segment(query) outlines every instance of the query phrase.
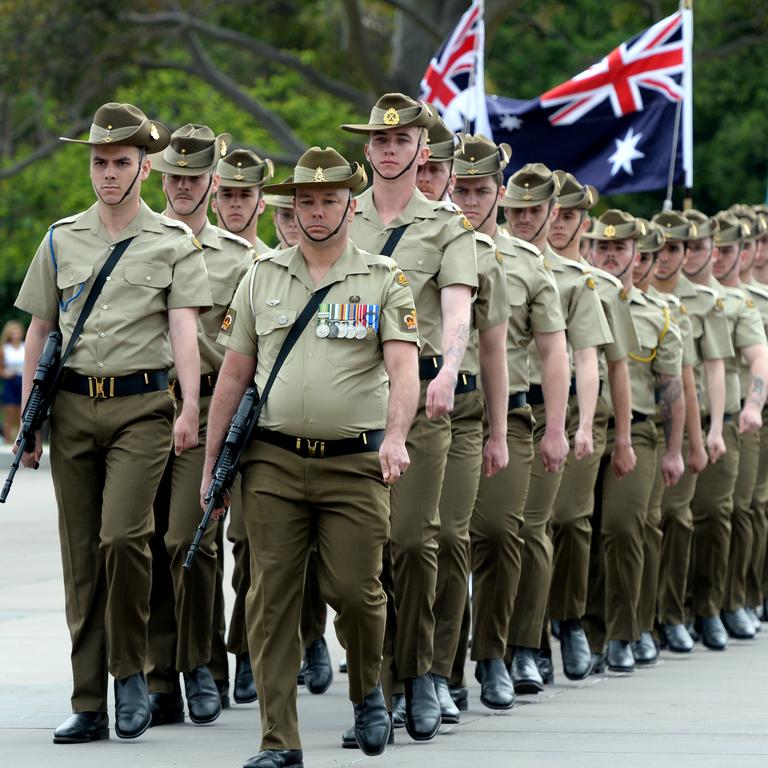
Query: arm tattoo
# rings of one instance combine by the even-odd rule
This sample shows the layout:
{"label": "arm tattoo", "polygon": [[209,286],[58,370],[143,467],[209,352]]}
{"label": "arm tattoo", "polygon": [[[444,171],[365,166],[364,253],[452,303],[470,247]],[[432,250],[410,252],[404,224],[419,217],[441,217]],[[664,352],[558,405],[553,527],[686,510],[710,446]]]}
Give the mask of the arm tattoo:
{"label": "arm tattoo", "polygon": [[755,405],[758,409],[762,409],[765,399],[765,383],[761,377],[756,376],[752,376],[750,380],[750,384],[748,390],[749,394],[747,400],[751,403]]}
{"label": "arm tattoo", "polygon": [[469,324],[464,321],[459,321],[454,328],[450,344],[443,354],[445,363],[452,364],[458,369],[465,353],[469,335]]}
{"label": "arm tattoo", "polygon": [[669,442],[673,424],[672,420],[673,404],[681,397],[682,391],[681,381],[679,377],[659,377],[657,380],[657,390],[659,398],[660,410],[663,424],[665,440]]}

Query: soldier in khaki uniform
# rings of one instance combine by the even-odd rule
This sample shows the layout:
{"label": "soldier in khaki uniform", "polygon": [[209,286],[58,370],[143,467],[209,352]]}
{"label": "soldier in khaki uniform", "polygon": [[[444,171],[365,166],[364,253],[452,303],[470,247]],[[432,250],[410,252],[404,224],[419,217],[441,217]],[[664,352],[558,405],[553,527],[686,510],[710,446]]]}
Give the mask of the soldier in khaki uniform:
{"label": "soldier in khaki uniform", "polygon": [[[727,644],[727,635],[719,614],[723,606],[725,584],[729,558],[734,495],[738,473],[741,435],[759,431],[761,424],[761,411],[765,400],[766,364],[765,334],[759,314],[754,307],[747,305],[747,298],[738,286],[738,266],[744,232],[740,221],[727,212],[714,217],[718,225],[713,237],[699,239],[701,248],[689,257],[686,266],[688,276],[696,283],[710,286],[718,293],[718,305],[727,318],[735,355],[725,360],[726,397],[723,435],[727,450],[721,461],[706,467],[698,478],[692,504],[694,531],[691,561],[690,588],[697,629],[705,646],[714,650],[723,650]],[[739,381],[739,357],[745,357],[751,371],[751,382],[743,393]],[[706,412],[709,403],[702,396],[702,411]]]}
{"label": "soldier in khaki uniform", "polygon": [[[758,470],[758,480],[753,498],[755,543],[751,567],[748,576],[748,605],[754,606],[757,615],[764,621],[768,621],[768,559],[766,552],[768,540],[768,412],[764,408],[760,442],[760,452]],[[757,239],[754,262],[749,281],[744,281],[750,291],[753,286],[763,291],[768,290],[768,231],[761,234]],[[753,299],[761,314],[765,326],[768,310],[759,295],[753,295]],[[753,210],[768,223],[768,205],[753,206]]]}
{"label": "soldier in khaki uniform", "polygon": [[[459,644],[468,593],[470,520],[475,503],[481,472],[489,478],[509,463],[506,433],[508,397],[508,383],[506,359],[506,339],[509,311],[506,295],[503,259],[489,235],[475,231],[478,278],[478,287],[472,306],[472,330],[455,391],[455,404],[451,416],[451,441],[440,499],[440,533],[438,539],[438,572],[435,605],[435,634],[432,673],[444,723],[459,721],[459,710],[450,697],[448,683]],[[429,131],[430,159],[419,171],[416,184],[430,200],[434,191],[450,190],[455,181],[461,181],[468,176],[467,158],[473,154],[474,148],[459,148],[454,160],[455,136],[436,115]],[[494,174],[507,165],[503,159],[499,169],[480,172],[480,178]],[[484,442],[483,416],[487,410],[488,435]],[[505,144],[503,151],[508,158],[509,148]],[[482,380],[482,393],[479,388],[478,375]],[[456,174],[450,173],[455,164]]]}
{"label": "soldier in khaki uniform", "polygon": [[[237,656],[233,696],[237,703],[250,703],[257,697],[251,666],[245,621],[245,600],[250,584],[250,552],[242,514],[239,477],[232,489],[227,537],[233,544],[234,566],[232,576],[232,586],[235,593],[226,645],[222,639],[225,629],[223,581],[224,560],[222,526],[217,529],[218,554],[216,587],[214,598],[212,657],[210,667],[222,695],[222,705],[226,707],[226,694],[222,689],[228,688],[228,672],[227,651]],[[261,255],[271,250],[257,235],[259,217],[266,207],[262,187],[275,174],[271,159],[262,159],[251,150],[235,149],[220,159],[216,168],[217,189],[212,204],[219,228],[237,235],[250,243],[254,254]]]}
{"label": "soldier in khaki uniform", "polygon": [[524,522],[523,512],[534,455],[532,410],[527,403],[529,347],[533,341],[541,360],[544,406],[550,431],[541,444],[541,460],[549,469],[561,465],[569,449],[565,436],[565,419],[569,378],[569,369],[564,330],[565,323],[553,274],[535,247],[504,232],[496,226],[499,205],[505,196],[501,172],[509,157],[507,146],[498,146],[481,136],[468,136],[455,162],[461,177],[457,181],[452,195],[481,234],[492,237],[504,265],[509,316],[507,335],[508,399],[507,442],[510,459],[508,466],[493,477],[481,477],[470,525],[473,608],[472,658],[477,662],[475,674],[481,685],[481,702],[491,709],[508,709],[515,703],[514,688],[504,662],[511,616],[520,577],[523,543],[519,533]]}
{"label": "soldier in khaki uniform", "polygon": [[[197,445],[200,362],[194,334],[199,307],[210,307],[211,299],[199,245],[186,225],[154,213],[140,199],[140,187],[151,171],[147,153],[161,151],[170,141],[167,129],[130,104],[108,103],[97,110],[88,139],[77,142],[90,146],[91,181],[98,199],[89,210],[55,223],[38,248],[15,305],[33,315],[27,336],[24,391],[28,396],[36,363],[48,333],[59,326],[66,346],[89,291],[113,247],[131,237],[131,241],[104,284],[67,364],[51,418],[51,468],[58,503],[67,616],[72,642],[73,716],[53,732],[56,743],[86,742],[108,737],[107,670],[115,677],[116,733],[125,739],[139,736],[150,724],[149,697],[143,671],[146,663],[151,571],[152,503],[172,444],[177,455]],[[168,368],[177,359],[177,375],[188,394],[174,425],[174,401],[168,390]],[[40,457],[39,440],[34,454],[23,458],[27,466]]]}
{"label": "soldier in khaki uniform", "polygon": [[392,254],[412,287],[419,320],[422,345],[420,363],[421,392],[420,405],[407,442],[412,465],[405,479],[392,489],[392,531],[390,544],[396,616],[393,671],[395,679],[404,681],[405,727],[413,738],[424,741],[435,737],[442,718],[431,675],[435,621],[433,609],[437,576],[437,538],[440,525],[438,507],[451,436],[450,416],[460,368],[469,336],[471,296],[478,283],[472,225],[448,202],[427,200],[415,186],[417,168],[428,160],[427,130],[432,120],[428,107],[398,93],[383,95],[372,109],[369,124],[341,126],[347,131],[368,135],[365,153],[373,171],[373,185],[359,197],[350,236],[359,247],[379,253],[395,229],[402,235]]}
{"label": "soldier in khaki uniform", "polygon": [[[593,616],[587,628],[593,650],[602,650],[603,634],[600,618],[605,620],[604,635],[608,642],[607,665],[611,671],[632,672],[635,664],[631,644],[640,638],[638,611],[642,584],[644,552],[649,503],[659,465],[664,485],[674,485],[684,470],[680,452],[685,414],[681,377],[682,339],[665,302],[643,293],[633,285],[634,270],[641,262],[635,242],[646,235],[646,226],[627,213],[610,208],[595,222],[594,229],[586,236],[595,241],[593,256],[596,265],[621,280],[628,299],[640,346],[639,353],[630,353],[629,362],[632,399],[632,443],[637,459],[635,469],[621,481],[604,467],[598,479],[597,490],[602,517],[600,539],[605,572],[604,616]],[[660,462],[657,458],[658,438],[654,417],[658,398],[666,442]],[[613,432],[610,425],[604,462],[610,454]]]}
{"label": "soldier in khaki uniform", "polygon": [[[729,559],[724,591],[722,618],[727,630],[731,636],[739,638],[753,638],[756,632],[756,623],[747,610],[747,575],[752,559],[754,535],[752,501],[756,485],[760,450],[760,430],[741,434],[739,453],[739,467],[733,498],[733,512],[731,518],[731,538]],[[742,290],[747,306],[755,311],[762,320],[753,295],[742,282],[743,276],[748,276],[752,269],[757,240],[761,233],[761,220],[749,206],[735,205],[729,209],[741,223],[744,236],[735,277],[735,285]],[[749,389],[751,371],[741,358],[739,368],[740,389],[743,394]],[[728,285],[728,278],[720,282]]]}
{"label": "soldier in khaki uniform", "polygon": [[[253,259],[249,243],[209,223],[207,216],[209,196],[217,191],[216,166],[231,139],[227,133],[216,136],[208,126],[189,124],[172,133],[168,148],[150,158],[156,171],[162,174],[162,186],[167,199],[166,216],[186,223],[201,243],[214,309],[199,318],[197,335],[201,361],[200,394],[200,437],[197,447],[178,457],[170,454],[155,502],[155,535],[153,541],[153,579],[151,603],[148,678],[153,727],[185,720],[178,673],[183,675],[188,711],[193,722],[202,724],[214,721],[223,709],[220,694],[209,666],[212,653],[212,617],[217,576],[218,547],[216,542],[217,526],[211,526],[204,537],[194,569],[187,572],[182,567],[200,519],[197,490],[202,474],[208,409],[224,351],[216,342],[219,327],[237,286]],[[178,402],[183,403],[186,393],[171,370],[171,388]]]}
{"label": "soldier in khaki uniform", "polygon": [[[578,262],[561,257],[547,243],[549,227],[557,212],[558,181],[550,169],[539,163],[526,165],[509,178],[502,201],[510,232],[539,248],[550,266],[557,283],[566,324],[566,337],[573,355],[575,374],[571,388],[578,402],[578,421],[573,427],[575,457],[580,459],[593,453],[592,430],[599,385],[597,347],[613,341],[596,287],[588,268]],[[552,545],[548,529],[562,474],[562,465],[548,467],[542,462],[533,462],[524,513],[525,524],[519,532],[524,541],[520,582],[510,625],[508,653],[511,657],[513,682],[517,693],[537,693],[543,690],[544,680],[552,681],[551,657],[538,654],[547,607],[552,566]],[[542,394],[542,377],[538,357],[533,349],[529,359],[531,386],[527,400],[532,406],[535,423],[534,442],[536,449],[551,436],[553,427],[547,423]],[[538,669],[537,656],[544,667],[544,674]]]}
{"label": "soldier in khaki uniform", "polygon": [[[587,211],[598,202],[598,193],[592,186],[580,184],[572,174],[556,171],[559,181],[558,212],[549,229],[549,243],[560,256],[589,266],[614,340],[612,344],[602,346],[599,351],[599,393],[592,430],[593,450],[591,455],[578,458],[572,450],[568,455],[553,509],[552,520],[553,565],[549,601],[549,616],[559,624],[559,636],[564,672],[569,679],[579,680],[588,676],[594,667],[589,645],[580,621],[586,610],[592,531],[591,519],[594,507],[594,489],[607,439],[609,417],[615,422],[614,450],[611,457],[613,470],[618,478],[626,476],[634,467],[636,459],[631,446],[631,400],[627,353],[637,351],[638,343],[626,294],[620,281],[608,273],[587,264],[580,256],[581,236],[588,227]],[[574,439],[574,429],[578,423],[578,401],[572,394],[570,399],[569,438]],[[612,411],[602,393],[604,385],[610,385]]]}
{"label": "soldier in khaki uniform", "polygon": [[276,195],[266,194],[264,197],[265,203],[273,208],[272,216],[279,242],[280,247],[291,247],[297,243],[299,231],[296,223],[293,205],[293,197],[289,195]]}
{"label": "soldier in khaki uniform", "polygon": [[379,680],[387,600],[379,580],[383,549],[389,533],[389,488],[409,466],[405,440],[418,400],[417,330],[412,296],[407,279],[391,259],[361,251],[346,236],[357,203],[351,196],[365,184],[365,172],[356,164],[351,165],[333,149],[312,148],[300,158],[291,183],[264,188],[277,194],[296,189],[296,217],[302,233],[297,247],[272,252],[255,263],[239,288],[219,338],[228,347],[210,415],[205,478],[209,475],[229,421],[245,388],[254,381],[261,392],[288,331],[315,289],[331,284],[326,299],[288,356],[262,412],[257,431],[241,465],[244,516],[252,551],[252,583],[247,602],[247,619],[262,720],[262,751],[245,763],[246,768],[279,768],[303,765],[296,710],[296,679],[301,651],[298,627],[306,561],[313,540],[317,543],[319,577],[323,595],[336,610],[336,630],[348,656],[350,697],[354,704],[356,740],[366,754],[381,754],[390,734],[390,721]]}
{"label": "soldier in khaki uniform", "polygon": [[[662,643],[672,652],[685,653],[693,651],[693,641],[685,625],[685,598],[693,531],[691,504],[698,475],[709,462],[718,462],[725,452],[722,430],[725,399],[725,358],[733,355],[725,313],[718,308],[716,292],[707,286],[694,284],[682,273],[689,253],[688,241],[711,235],[716,225],[707,217],[695,211],[684,213],[669,211],[656,215],[653,220],[663,231],[663,242],[657,252],[652,279],[653,287],[669,302],[675,302],[673,312],[682,331],[689,325],[693,351],[692,363],[689,349],[684,351],[682,375],[686,406],[686,429],[682,451],[687,467],[675,486],[661,488],[660,504],[662,537],[657,592],[657,613]],[[708,395],[710,413],[702,420],[698,391],[705,388]],[[646,648],[650,652],[652,648],[644,637]]]}

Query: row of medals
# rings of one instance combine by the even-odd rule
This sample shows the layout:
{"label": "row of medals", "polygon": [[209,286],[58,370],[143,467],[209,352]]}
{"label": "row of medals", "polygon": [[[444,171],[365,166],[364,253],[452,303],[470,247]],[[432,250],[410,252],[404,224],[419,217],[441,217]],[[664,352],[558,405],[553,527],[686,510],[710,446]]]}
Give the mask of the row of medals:
{"label": "row of medals", "polygon": [[318,313],[318,324],[316,328],[316,335],[320,338],[357,339],[373,338],[376,334],[376,329],[374,325],[359,322],[330,319],[330,313],[322,311]]}

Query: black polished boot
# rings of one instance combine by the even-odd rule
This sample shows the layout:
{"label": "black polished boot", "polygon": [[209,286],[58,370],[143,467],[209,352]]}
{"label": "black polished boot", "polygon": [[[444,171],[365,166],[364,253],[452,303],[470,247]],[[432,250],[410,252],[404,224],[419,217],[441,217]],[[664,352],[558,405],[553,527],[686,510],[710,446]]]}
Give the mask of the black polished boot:
{"label": "black polished boot", "polygon": [[593,667],[592,656],[586,635],[578,619],[568,619],[560,622],[560,644],[564,673],[569,680],[583,680],[591,674]]}
{"label": "black polished boot", "polygon": [[406,711],[405,697],[404,694],[395,694],[393,697],[391,714],[392,713],[393,728],[400,728],[405,727]]}
{"label": "black polished boot", "polygon": [[674,653],[689,653],[693,651],[694,647],[694,643],[693,639],[686,628],[684,624],[662,624],[660,627],[660,632],[663,642],[667,649]]}
{"label": "black polished boot", "polygon": [[634,671],[635,662],[633,657],[631,645],[628,641],[616,640],[610,640],[608,644],[607,661],[607,666],[609,671],[624,673],[630,673]]}
{"label": "black polished boot", "polygon": [[59,744],[85,743],[109,738],[109,720],[106,712],[90,712],[86,711],[74,714],[54,730],[53,742]]}
{"label": "black polished boot", "polygon": [[234,699],[236,703],[249,703],[257,700],[257,693],[254,679],[252,671],[250,657],[248,653],[236,655],[236,667],[234,689]]}
{"label": "black polished boot", "polygon": [[730,637],[737,639],[752,640],[755,636],[755,631],[754,626],[749,616],[742,607],[733,611],[721,611],[721,617],[722,621]]}
{"label": "black polished boot", "polygon": [[481,687],[480,701],[485,706],[494,710],[506,710],[512,708],[515,702],[515,691],[510,676],[502,659],[478,660],[475,670],[475,676]]}
{"label": "black polished boot", "polygon": [[405,727],[407,732],[414,740],[421,741],[431,740],[437,734],[441,721],[441,711],[431,674],[428,673],[414,678],[408,678],[404,681],[406,710]]}
{"label": "black polished boot", "polygon": [[215,721],[221,713],[222,707],[219,691],[207,666],[202,665],[184,674],[185,691],[190,718],[195,724],[206,724]]}
{"label": "black polished boot", "polygon": [[468,688],[461,686],[449,686],[449,693],[458,710],[461,711],[467,711],[468,707]]}
{"label": "black polished boot", "polygon": [[[351,727],[342,734],[342,748],[347,749],[360,749],[356,736],[354,727]],[[387,746],[395,745],[394,730],[394,725],[391,724],[389,736],[387,742]],[[392,723],[392,717],[390,713],[390,723]]]}
{"label": "black polished boot", "polygon": [[725,650],[728,643],[728,634],[719,616],[716,615],[711,617],[696,617],[694,627],[704,645],[711,650]]}
{"label": "black polished boot", "polygon": [[433,674],[432,676],[438,701],[441,709],[441,722],[445,724],[454,724],[459,722],[460,714],[457,706],[450,695],[447,679],[439,675]]}
{"label": "black polished boot", "polygon": [[304,681],[306,688],[313,694],[323,694],[330,686],[333,679],[332,666],[325,639],[321,637],[305,649],[305,658]]}
{"label": "black polished boot", "polygon": [[646,631],[641,633],[639,640],[632,643],[632,652],[635,662],[639,666],[649,666],[655,664],[658,658],[658,649],[651,633]]}
{"label": "black polished boot", "polygon": [[150,725],[151,717],[148,688],[143,673],[136,673],[126,678],[114,681],[115,711],[115,731],[118,737],[126,739],[136,738],[145,732]]}
{"label": "black polished boot", "polygon": [[554,684],[555,680],[554,666],[550,649],[536,649],[534,652],[534,660],[545,685]]}
{"label": "black polished boot", "polygon": [[516,647],[513,655],[511,666],[511,676],[516,694],[536,694],[543,691],[544,683],[536,663],[534,655],[534,649],[520,647]]}
{"label": "black polished boot", "polygon": [[154,727],[163,725],[183,723],[185,718],[183,702],[181,696],[181,692],[179,690],[172,692],[165,692],[149,693],[151,720],[150,727]]}
{"label": "black polished boot", "polygon": [[360,749],[366,755],[375,756],[383,753],[389,740],[392,729],[391,721],[381,688],[377,685],[365,698],[362,704],[354,706],[354,713],[355,723],[353,729],[354,735]]}
{"label": "black polished boot", "polygon": [[244,763],[243,768],[303,768],[303,754],[302,750],[275,750],[269,749],[260,751],[256,756],[252,757]]}

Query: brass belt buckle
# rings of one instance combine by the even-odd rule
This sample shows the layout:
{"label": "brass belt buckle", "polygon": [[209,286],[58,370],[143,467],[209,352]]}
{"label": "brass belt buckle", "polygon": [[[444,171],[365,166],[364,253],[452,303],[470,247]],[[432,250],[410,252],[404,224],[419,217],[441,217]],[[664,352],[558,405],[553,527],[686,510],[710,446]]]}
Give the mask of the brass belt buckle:
{"label": "brass belt buckle", "polygon": [[[106,399],[107,395],[104,389],[106,377],[88,377],[89,395],[91,398],[100,399]],[[113,386],[114,379],[110,379],[110,396],[113,396],[114,384]]]}
{"label": "brass belt buckle", "polygon": [[307,445],[308,454],[310,458],[316,458],[319,450],[319,457],[322,458],[324,457],[325,447],[324,441],[320,440],[312,440],[306,439]]}
{"label": "brass belt buckle", "polygon": [[[176,386],[177,380],[170,380],[169,383],[168,389],[173,396],[176,397]],[[145,373],[145,379],[147,378]]]}

